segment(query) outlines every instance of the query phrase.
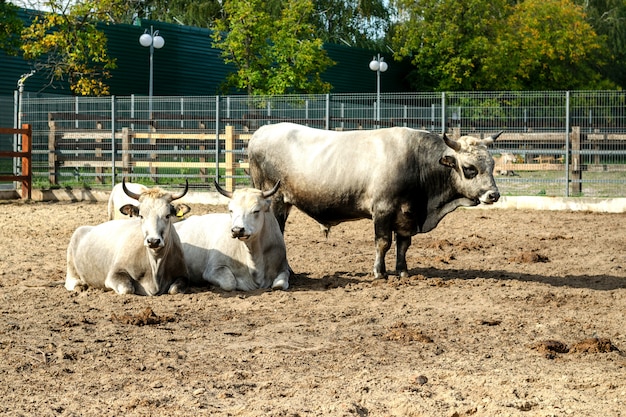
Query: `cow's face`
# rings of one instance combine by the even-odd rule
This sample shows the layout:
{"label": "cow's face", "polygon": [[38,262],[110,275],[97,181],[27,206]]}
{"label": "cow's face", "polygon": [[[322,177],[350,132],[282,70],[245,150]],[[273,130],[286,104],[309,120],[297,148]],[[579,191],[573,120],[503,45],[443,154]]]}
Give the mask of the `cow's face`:
{"label": "cow's face", "polygon": [[440,161],[442,165],[449,167],[452,171],[451,175],[452,187],[455,191],[471,201],[472,205],[477,205],[481,203],[488,204],[494,203],[499,199],[500,195],[493,176],[494,162],[493,158],[486,148],[488,144],[493,143],[494,137],[481,140],[470,136],[464,136],[455,142],[444,135],[444,139],[449,148]]}
{"label": "cow's face", "polygon": [[171,197],[168,193],[164,193],[159,190],[152,189],[142,193],[138,200],[139,204],[135,205],[130,204],[123,206],[120,210],[124,213],[130,216],[135,216],[139,218],[141,222],[141,228],[144,240],[144,245],[149,248],[154,250],[158,250],[163,247],[168,240],[172,221],[175,217],[177,213],[175,207],[170,203]]}
{"label": "cow's face", "polygon": [[136,216],[140,218],[144,245],[151,250],[157,251],[163,248],[169,240],[169,236],[172,229],[171,225],[177,214],[178,208],[173,205],[172,201],[185,195],[188,189],[188,183],[182,194],[175,196],[158,188],[149,189],[139,194],[132,193],[126,187],[125,182],[123,182],[123,187],[124,191],[128,196],[137,200],[139,205],[127,204],[120,209],[121,212],[130,216]]}
{"label": "cow's face", "polygon": [[266,213],[270,210],[270,200],[263,197],[262,192],[256,189],[241,189],[233,192],[231,200],[229,203],[229,209],[231,217],[231,229],[232,237],[241,240],[247,240],[256,236],[263,227]]}

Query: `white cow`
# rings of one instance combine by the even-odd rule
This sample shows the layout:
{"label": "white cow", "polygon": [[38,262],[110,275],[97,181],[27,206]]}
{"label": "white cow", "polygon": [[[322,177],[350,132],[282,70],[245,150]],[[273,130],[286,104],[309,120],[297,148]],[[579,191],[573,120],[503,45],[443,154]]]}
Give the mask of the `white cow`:
{"label": "white cow", "polygon": [[223,195],[231,199],[229,203],[229,213],[216,213],[190,217],[183,222],[174,224],[182,242],[191,282],[197,284],[209,282],[227,291],[238,290],[247,291],[262,288],[285,289],[289,287],[290,268],[286,258],[286,249],[283,237],[277,221],[270,209],[270,197],[278,190],[279,182],[270,190],[265,192],[255,189],[240,189],[230,192],[223,189],[216,183],[217,190]]}
{"label": "white cow", "polygon": [[[110,194],[108,202],[108,220],[125,219],[132,218],[126,214],[121,212],[119,209],[128,204],[136,204],[136,202],[124,192],[121,183],[117,183],[113,188]],[[175,205],[176,211],[176,217],[173,218],[173,221],[182,220],[184,215],[190,212],[190,208],[188,205],[179,203],[180,204]],[[150,188],[140,183],[125,183],[128,190],[136,194],[140,194]]]}
{"label": "white cow", "polygon": [[80,226],[72,235],[67,251],[67,272],[65,284],[66,289],[72,291],[78,286],[88,286],[110,290],[123,294],[155,295],[165,293],[174,294],[184,292],[188,283],[188,275],[181,243],[172,221],[175,216],[175,209],[171,202],[184,196],[188,189],[188,183],[182,193],[175,195],[157,188],[148,189],[140,193],[134,193],[126,188],[125,180],[122,184],[123,191],[135,202],[121,207],[122,212],[135,217],[130,220],[112,220],[96,226]]}

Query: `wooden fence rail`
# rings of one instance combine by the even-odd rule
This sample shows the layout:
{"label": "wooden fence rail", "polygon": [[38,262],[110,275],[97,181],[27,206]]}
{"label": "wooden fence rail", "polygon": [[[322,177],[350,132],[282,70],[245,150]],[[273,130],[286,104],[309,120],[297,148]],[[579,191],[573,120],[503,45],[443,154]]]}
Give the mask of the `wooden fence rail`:
{"label": "wooden fence rail", "polygon": [[[115,138],[122,146],[116,150],[115,164],[124,175],[130,174],[134,168],[148,168],[151,175],[156,175],[162,168],[183,169],[195,168],[200,170],[200,176],[208,178],[208,169],[224,168],[225,188],[232,191],[234,187],[236,169],[248,169],[248,163],[235,158],[237,152],[236,143],[249,140],[252,134],[248,133],[236,133],[233,126],[226,126],[224,134],[220,134],[218,140],[223,144],[219,153],[223,153],[223,163],[214,159],[216,138],[215,133],[173,133],[151,132],[132,132],[127,127],[115,133]],[[99,182],[103,181],[104,169],[113,169],[111,137],[113,133],[102,130],[57,130],[55,122],[50,120],[49,125],[48,156],[49,180],[51,184],[57,184],[61,168],[94,168]],[[158,149],[166,141],[176,141],[167,145],[183,147],[191,145],[199,149],[192,155],[196,161],[164,160]],[[149,155],[146,159],[134,158],[133,154]]]}
{"label": "wooden fence rail", "polygon": [[21,182],[21,194],[22,198],[32,199],[32,127],[28,124],[22,124],[21,129],[9,128],[0,128],[0,135],[13,135],[17,134],[22,136],[21,141],[21,150],[15,151],[0,151],[0,157],[8,158],[21,158],[21,175],[0,175],[0,181],[17,181]]}

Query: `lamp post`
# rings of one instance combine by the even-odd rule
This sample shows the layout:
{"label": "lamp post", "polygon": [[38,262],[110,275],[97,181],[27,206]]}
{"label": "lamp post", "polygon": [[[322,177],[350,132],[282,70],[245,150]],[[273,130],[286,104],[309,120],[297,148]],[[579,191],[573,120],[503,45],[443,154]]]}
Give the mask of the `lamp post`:
{"label": "lamp post", "polygon": [[[376,111],[376,120],[380,122],[380,73],[385,72],[388,68],[388,64],[384,61],[384,57],[382,57],[378,53],[377,57],[373,57],[372,61],[369,63],[369,67],[372,71],[376,71],[377,77],[377,90]],[[379,127],[379,125],[376,126]]]}
{"label": "lamp post", "polygon": [[159,49],[163,47],[165,43],[164,38],[159,35],[159,31],[154,31],[152,26],[150,26],[150,33],[146,30],[139,38],[139,43],[145,47],[149,47],[150,56],[149,61],[149,118],[152,119],[152,107],[153,85],[153,64],[154,48]]}

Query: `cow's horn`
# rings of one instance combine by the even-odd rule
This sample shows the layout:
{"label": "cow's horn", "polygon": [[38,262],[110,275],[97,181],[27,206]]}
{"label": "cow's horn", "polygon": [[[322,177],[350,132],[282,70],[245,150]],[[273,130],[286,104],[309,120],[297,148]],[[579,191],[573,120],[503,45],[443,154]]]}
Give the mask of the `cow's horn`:
{"label": "cow's horn", "polygon": [[277,181],[277,182],[271,190],[262,192],[262,196],[263,198],[267,198],[271,196],[276,193],[280,185],[280,180]]}
{"label": "cow's horn", "polygon": [[447,137],[447,136],[444,132],[443,137],[443,138],[445,142],[449,147],[458,152],[459,151],[461,150],[461,144],[454,140]]}
{"label": "cow's horn", "polygon": [[217,181],[214,180],[214,184],[216,188],[217,191],[224,196],[230,199],[231,198],[232,198],[233,193],[222,188]]}
{"label": "cow's horn", "polygon": [[140,194],[135,193],[129,190],[126,186],[125,181],[125,176],[122,181],[122,186],[123,190],[127,196],[136,200],[138,200],[140,196]]}
{"label": "cow's horn", "polygon": [[188,183],[188,179],[186,179],[185,189],[179,194],[177,195],[172,195],[172,201],[179,199],[186,195],[186,194],[188,191],[189,184]]}
{"label": "cow's horn", "polygon": [[491,136],[491,139],[495,141],[503,132],[504,134],[504,130],[501,130],[501,131]]}

